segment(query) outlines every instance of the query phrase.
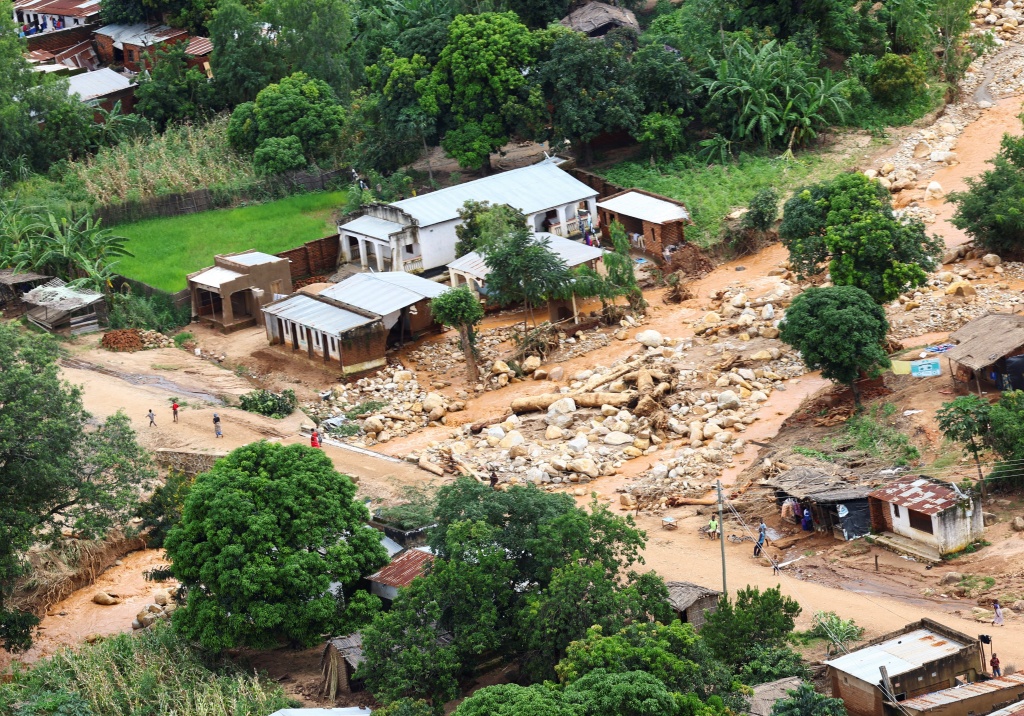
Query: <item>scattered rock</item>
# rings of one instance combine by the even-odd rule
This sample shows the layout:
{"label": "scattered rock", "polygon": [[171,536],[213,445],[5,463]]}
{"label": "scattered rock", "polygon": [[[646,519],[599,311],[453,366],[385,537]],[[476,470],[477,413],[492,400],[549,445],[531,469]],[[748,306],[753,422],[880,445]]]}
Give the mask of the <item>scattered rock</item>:
{"label": "scattered rock", "polygon": [[1024,517],[1018,516],[1013,519],[1012,524],[1011,524],[1013,531],[1020,532],[1024,532]]}
{"label": "scattered rock", "polygon": [[528,356],[522,363],[521,367],[524,374],[531,374],[541,367],[541,359],[537,356]]}
{"label": "scattered rock", "polygon": [[655,348],[660,347],[662,344],[664,339],[660,332],[650,329],[641,332],[636,335],[635,338],[639,343],[648,347]]}
{"label": "scattered rock", "polygon": [[92,599],[93,602],[99,605],[109,606],[121,603],[121,599],[102,591],[95,593]]}
{"label": "scattered rock", "polygon": [[1002,262],[1001,257],[995,254],[987,254],[982,257],[981,261],[984,265],[990,267],[994,267],[999,266]]}
{"label": "scattered rock", "polygon": [[633,442],[634,438],[627,433],[619,431],[611,431],[608,435],[604,436],[603,441],[606,445],[616,446],[629,444]]}
{"label": "scattered rock", "polygon": [[731,390],[726,390],[719,394],[717,399],[718,407],[721,410],[735,409],[741,407],[741,399]]}
{"label": "scattered rock", "polygon": [[927,186],[924,195],[924,200],[927,201],[944,198],[945,194],[944,191],[940,183],[936,181],[931,181]]}
{"label": "scattered rock", "polygon": [[946,573],[940,580],[940,585],[953,585],[957,584],[963,580],[963,574],[955,571]]}

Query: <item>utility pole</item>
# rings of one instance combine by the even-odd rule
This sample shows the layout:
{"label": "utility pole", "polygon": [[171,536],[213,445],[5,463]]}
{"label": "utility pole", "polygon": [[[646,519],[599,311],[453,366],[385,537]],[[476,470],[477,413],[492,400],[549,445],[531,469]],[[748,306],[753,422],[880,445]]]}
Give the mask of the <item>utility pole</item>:
{"label": "utility pole", "polygon": [[728,599],[728,593],[726,583],[726,570],[725,549],[724,545],[725,541],[723,517],[723,497],[721,481],[716,481],[718,496],[718,521],[720,533],[720,542],[722,569],[723,595]]}

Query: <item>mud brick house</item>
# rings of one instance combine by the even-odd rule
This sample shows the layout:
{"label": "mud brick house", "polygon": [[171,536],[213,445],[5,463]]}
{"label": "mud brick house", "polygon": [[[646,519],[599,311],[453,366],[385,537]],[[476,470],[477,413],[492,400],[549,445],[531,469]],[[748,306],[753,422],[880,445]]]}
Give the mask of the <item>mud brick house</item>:
{"label": "mud brick house", "polygon": [[261,308],[281,296],[292,293],[292,285],[288,260],[257,251],[248,251],[243,253],[215,256],[215,265],[188,275],[188,284],[191,295],[193,317],[197,316],[201,322],[214,326],[225,332],[262,324],[263,316]]}
{"label": "mud brick house", "polygon": [[922,619],[894,632],[875,639],[856,650],[826,662],[833,697],[842,698],[850,716],[885,716],[885,701],[903,701],[951,688],[960,683],[972,683],[984,672],[980,643],[976,639],[928,619]]}
{"label": "mud brick house", "polygon": [[353,264],[358,270],[428,272],[441,268],[455,260],[456,228],[462,221],[458,213],[468,200],[513,206],[524,214],[531,233],[547,232],[564,237],[576,236],[582,232],[581,220],[596,214],[596,191],[559,168],[560,159],[553,157],[534,165],[504,172],[389,204],[373,204],[362,207],[360,215],[339,226],[342,253],[338,264]]}
{"label": "mud brick house", "polygon": [[99,19],[101,4],[100,0],[16,0],[13,5],[13,18],[18,28],[23,30],[28,27],[27,35],[56,32],[67,29],[81,27],[92,24]]}
{"label": "mud brick house", "polygon": [[297,293],[268,304],[263,310],[268,340],[271,344],[290,345],[293,351],[305,350],[310,359],[320,358],[325,363],[338,362],[344,375],[356,373],[385,365],[387,346],[422,333],[435,325],[429,309],[429,301],[446,290],[445,286],[402,271],[378,274],[358,274],[336,284],[307,286]]}
{"label": "mud brick house", "polygon": [[108,111],[112,111],[116,103],[120,100],[122,112],[126,114],[132,112],[134,105],[134,94],[136,86],[132,81],[120,74],[108,68],[102,68],[95,71],[82,73],[68,78],[69,86],[68,92],[70,96],[77,96],[82,102],[101,107]]}
{"label": "mud brick house", "polygon": [[669,603],[681,621],[692,625],[695,630],[699,631],[704,624],[707,615],[717,610],[721,592],[692,583],[681,581],[668,581],[666,585],[669,596]]}
{"label": "mud brick house", "polygon": [[189,38],[187,31],[158,24],[144,23],[107,25],[95,31],[94,38],[99,57],[104,64],[119,64],[133,72],[139,72],[143,67],[145,56],[152,56],[157,47],[178,42],[188,42]]}
{"label": "mud brick house", "polygon": [[972,382],[979,397],[983,391],[994,392],[1010,389],[1024,389],[1024,316],[1013,314],[990,313],[967,323],[949,336],[949,341],[958,344],[945,353],[952,378],[954,389],[958,392],[970,392]]}
{"label": "mud brick house", "polygon": [[876,541],[883,546],[932,562],[939,562],[943,556],[960,550],[984,536],[983,514],[975,498],[960,491],[954,484],[934,480],[925,476],[901,478],[867,494],[873,532],[877,532]]}
{"label": "mud brick house", "polygon": [[613,221],[619,222],[625,229],[633,247],[657,258],[666,259],[672,248],[683,243],[685,226],[691,222],[690,214],[681,202],[636,188],[623,191],[605,198],[597,203],[604,240],[610,241],[610,226]]}
{"label": "mud brick house", "polygon": [[980,716],[1016,703],[1018,709],[1024,710],[1024,704],[1017,704],[1024,695],[1024,674],[1016,673],[1007,676],[965,684],[898,702],[886,701],[885,706],[885,716]]}

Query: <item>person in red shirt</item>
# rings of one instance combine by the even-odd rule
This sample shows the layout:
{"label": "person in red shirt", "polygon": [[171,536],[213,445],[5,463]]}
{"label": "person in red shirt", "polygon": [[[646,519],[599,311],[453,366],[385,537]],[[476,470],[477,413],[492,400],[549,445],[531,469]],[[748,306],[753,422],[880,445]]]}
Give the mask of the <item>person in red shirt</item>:
{"label": "person in red shirt", "polygon": [[1000,661],[994,652],[990,660],[990,664],[992,669],[992,672],[995,677],[1001,677]]}
{"label": "person in red shirt", "polygon": [[315,428],[311,433],[310,442],[312,448],[320,448],[320,441],[318,432]]}
{"label": "person in red shirt", "polygon": [[173,422],[176,423],[178,422],[178,415],[179,405],[175,400],[172,405]]}

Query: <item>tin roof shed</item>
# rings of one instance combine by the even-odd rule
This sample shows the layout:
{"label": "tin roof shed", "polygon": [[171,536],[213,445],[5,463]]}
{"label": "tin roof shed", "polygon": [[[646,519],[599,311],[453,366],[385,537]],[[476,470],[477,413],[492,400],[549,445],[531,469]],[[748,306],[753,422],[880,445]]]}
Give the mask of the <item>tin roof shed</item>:
{"label": "tin roof shed", "polygon": [[885,502],[892,503],[928,515],[934,515],[956,506],[964,497],[952,483],[943,483],[923,477],[905,477],[869,493],[869,497]]}
{"label": "tin roof shed", "polygon": [[874,684],[880,681],[880,667],[885,667],[890,678],[913,671],[929,663],[957,653],[969,645],[965,642],[961,642],[926,628],[922,627],[875,644],[866,646],[834,659],[824,662],[829,666],[865,682]]}
{"label": "tin roof shed", "polygon": [[359,273],[348,278],[319,292],[320,295],[362,310],[385,316],[417,303],[424,299],[433,298],[448,290],[447,286],[404,272],[383,272],[381,273]]}
{"label": "tin roof shed", "polygon": [[376,573],[368,577],[369,581],[394,587],[408,587],[416,577],[420,576],[429,564],[433,561],[434,557],[430,552],[417,549],[411,549],[395,558],[391,563]]}

